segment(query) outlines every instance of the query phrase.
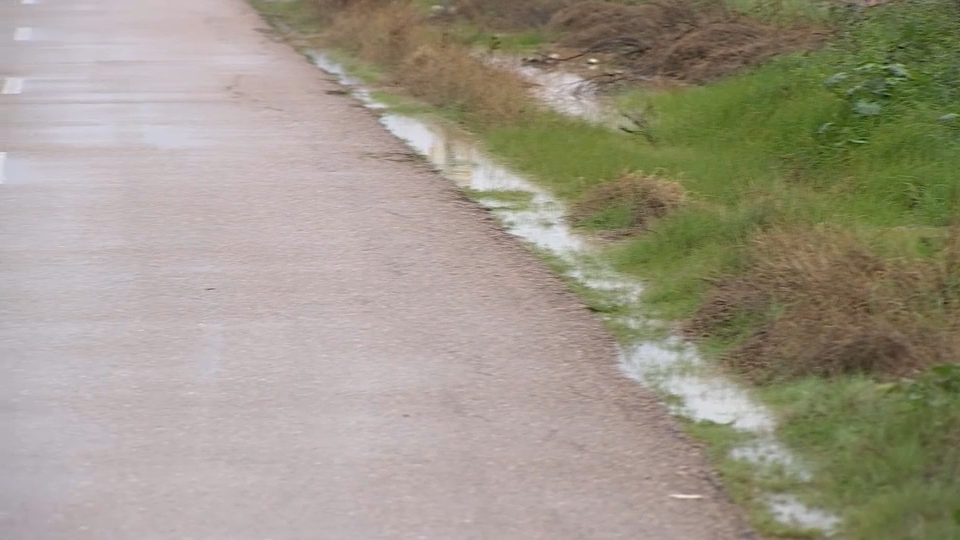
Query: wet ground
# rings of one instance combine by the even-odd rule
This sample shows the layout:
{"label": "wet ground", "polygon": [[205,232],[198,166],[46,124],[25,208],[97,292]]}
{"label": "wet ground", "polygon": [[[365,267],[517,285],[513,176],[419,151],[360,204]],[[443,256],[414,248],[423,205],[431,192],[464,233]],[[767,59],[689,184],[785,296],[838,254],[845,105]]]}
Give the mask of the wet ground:
{"label": "wet ground", "polygon": [[[301,539],[306,538],[598,538],[719,539],[748,537],[737,509],[718,490],[704,461],[650,391],[624,377],[617,364],[617,349],[601,324],[536,257],[393,137],[373,115],[286,46],[273,41],[253,11],[239,0],[12,0],[0,4],[0,167],[0,401],[0,538],[58,539],[147,538]],[[539,218],[563,212],[543,193],[518,203],[501,192],[492,205],[520,205],[513,230],[548,239],[559,249],[575,248],[576,238]],[[526,190],[509,173],[452,144],[447,154],[494,179],[476,189]]]}

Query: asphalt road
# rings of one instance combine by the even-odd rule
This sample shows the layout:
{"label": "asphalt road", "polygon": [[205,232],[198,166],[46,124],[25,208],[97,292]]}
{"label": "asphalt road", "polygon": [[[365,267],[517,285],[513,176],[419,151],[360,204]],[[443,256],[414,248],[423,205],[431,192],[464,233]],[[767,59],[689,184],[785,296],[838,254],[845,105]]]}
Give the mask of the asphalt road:
{"label": "asphalt road", "polygon": [[[403,148],[366,112],[289,48],[272,40],[257,15],[239,0],[0,0],[0,162],[0,538],[12,540],[85,539],[643,539],[715,540],[745,536],[738,513],[711,482],[702,457],[647,391],[617,372],[614,345],[595,318],[533,256],[422,164],[392,159]],[[702,494],[701,500],[678,500],[672,494]]]}

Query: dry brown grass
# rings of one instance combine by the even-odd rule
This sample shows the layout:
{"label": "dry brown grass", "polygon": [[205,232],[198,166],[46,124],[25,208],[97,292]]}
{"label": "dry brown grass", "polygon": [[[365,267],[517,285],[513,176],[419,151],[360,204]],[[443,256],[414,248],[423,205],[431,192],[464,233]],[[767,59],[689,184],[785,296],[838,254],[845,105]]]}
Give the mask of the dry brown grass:
{"label": "dry brown grass", "polygon": [[560,10],[577,2],[579,0],[457,0],[452,3],[457,15],[489,27],[505,30],[519,30],[540,27],[548,23],[553,16]]}
{"label": "dry brown grass", "polygon": [[641,173],[629,173],[614,181],[598,185],[588,191],[570,206],[570,220],[576,225],[584,225],[599,213],[614,207],[623,208],[629,213],[629,220],[625,228],[628,233],[644,229],[654,220],[663,217],[683,204],[687,197],[681,185],[677,182]]}
{"label": "dry brown grass", "polygon": [[622,67],[641,77],[663,77],[696,82],[714,79],[739,69],[757,64],[776,55],[813,46],[823,40],[823,33],[809,27],[786,28],[763,23],[747,17],[735,15],[721,7],[710,7],[708,3],[689,0],[672,0],[635,5],[590,0],[576,3],[558,12],[549,25],[562,36],[561,44],[587,53],[612,55]]}
{"label": "dry brown grass", "polygon": [[371,1],[353,1],[334,17],[326,36],[327,44],[350,51],[362,59],[384,67],[403,91],[438,107],[455,109],[469,116],[472,121],[503,124],[521,120],[534,106],[528,94],[526,84],[515,74],[493,67],[477,56],[466,46],[452,41],[438,28],[429,24],[426,15],[407,2]]}
{"label": "dry brown grass", "polygon": [[732,367],[754,381],[761,382],[809,375],[828,376],[849,373],[866,373],[881,376],[903,376],[925,367],[960,360],[960,234],[952,234],[940,258],[931,259],[889,260],[867,250],[852,234],[820,230],[769,233],[757,239],[752,247],[752,261],[745,274],[719,282],[685,329],[698,337],[721,336],[739,324],[753,324],[754,331],[725,358]]}
{"label": "dry brown grass", "polygon": [[396,0],[309,0],[312,5],[322,14],[329,14],[332,16],[347,9],[356,7],[365,8],[382,6],[396,2]]}

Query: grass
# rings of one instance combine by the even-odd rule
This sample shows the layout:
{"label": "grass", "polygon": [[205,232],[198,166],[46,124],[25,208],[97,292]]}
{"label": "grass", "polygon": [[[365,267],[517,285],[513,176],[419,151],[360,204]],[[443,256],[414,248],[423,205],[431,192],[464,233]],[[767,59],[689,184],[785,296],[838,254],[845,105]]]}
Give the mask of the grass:
{"label": "grass", "polygon": [[473,199],[482,199],[491,200],[503,203],[507,203],[521,207],[528,205],[533,198],[533,194],[526,191],[500,190],[481,190],[465,189],[466,193]]}
{"label": "grass", "polygon": [[319,11],[314,6],[307,2],[295,0],[290,1],[250,0],[251,4],[272,24],[281,24],[302,36],[313,35],[322,30],[324,19]]}
{"label": "grass", "polygon": [[759,466],[730,456],[730,452],[735,449],[751,442],[743,433],[725,425],[708,422],[694,422],[686,421],[684,426],[687,432],[696,439],[707,442],[707,451],[712,462],[723,481],[724,487],[733,499],[743,506],[755,528],[767,538],[822,538],[822,532],[814,530],[805,530],[795,525],[782,523],[772,517],[762,497],[757,497],[757,493],[789,493],[800,497],[807,503],[818,502],[816,498],[817,492],[803,482],[786,473],[779,466]]}
{"label": "grass", "polygon": [[827,1],[807,0],[725,0],[724,3],[729,10],[751,14],[763,19],[775,22],[796,22],[797,20],[821,23],[830,20],[832,12],[840,4]]}
{"label": "grass", "polygon": [[[822,84],[836,70],[844,55],[834,50],[820,53],[783,58],[745,75],[712,85],[664,92],[634,92],[621,99],[621,108],[653,109],[652,129],[658,145],[598,127],[546,115],[533,124],[492,129],[484,137],[491,148],[522,170],[544,180],[559,195],[574,199],[596,184],[611,181],[627,171],[642,170],[680,179],[693,198],[704,203],[664,220],[648,235],[639,237],[617,252],[617,259],[623,269],[652,280],[650,300],[670,317],[690,311],[705,290],[701,280],[734,268],[747,239],[757,231],[774,226],[831,223],[852,228],[945,227],[954,216],[960,185],[955,173],[960,165],[960,138],[956,127],[936,119],[950,109],[893,111],[887,119],[849,118],[848,103]],[[846,123],[866,145],[827,139],[817,133],[824,126]],[[690,268],[678,277],[677,267]],[[683,309],[665,304],[680,303]]]}
{"label": "grass", "polygon": [[465,22],[458,22],[449,26],[447,30],[456,41],[473,47],[479,50],[495,50],[502,53],[521,54],[535,51],[551,42],[551,34],[542,28],[536,28],[507,32],[492,30],[476,24]]}
{"label": "grass", "polygon": [[768,389],[763,397],[783,411],[779,434],[786,442],[806,450],[805,455],[816,465],[815,486],[823,502],[831,507],[844,509],[847,521],[846,538],[868,540],[954,540],[960,538],[960,368],[955,365],[945,367],[918,380],[883,385],[864,377],[846,377],[825,381],[821,379],[803,379]]}
{"label": "grass", "polygon": [[[795,341],[824,339],[838,319],[821,319],[817,309],[801,311],[806,324],[768,327],[804,306],[848,302],[842,291],[857,289],[870,305],[877,290],[885,291],[881,299],[907,308],[852,311],[859,328],[894,321],[887,313],[916,314],[936,335],[960,334],[946,314],[960,288],[960,279],[946,228],[960,219],[960,127],[960,79],[960,19],[952,0],[908,0],[869,10],[823,10],[818,3],[795,0],[780,4],[746,0],[737,5],[768,17],[829,18],[837,33],[825,49],[777,58],[757,68],[708,85],[630,91],[617,98],[620,109],[645,112],[652,141],[533,108],[515,78],[496,78],[470,52],[488,46],[495,34],[502,49],[522,51],[552,37],[538,29],[496,34],[464,22],[445,35],[406,10],[386,17],[354,12],[332,22],[325,39],[366,63],[378,65],[377,80],[405,90],[411,100],[378,95],[392,106],[423,113],[423,101],[476,130],[491,151],[564,198],[576,202],[634,171],[681,183],[688,201],[610,248],[607,256],[621,270],[646,279],[645,309],[670,322],[690,319],[731,279],[764,280],[756,269],[780,261],[826,261],[824,268],[842,269],[835,261],[877,261],[926,280],[922,287],[897,287],[884,272],[858,277],[860,288],[843,286],[856,272],[841,271],[836,279],[802,279],[808,288],[727,315],[702,344],[710,356],[727,356],[761,330],[796,331]],[[960,388],[942,367],[939,372],[915,370],[904,383],[893,378],[896,370],[808,377],[802,371],[763,382],[758,391],[781,417],[780,436],[815,467],[815,480],[803,497],[844,513],[843,539],[960,539],[960,440]],[[757,487],[778,488],[780,478],[754,478],[754,471],[726,456],[736,436],[717,426],[694,424],[688,429],[710,444],[711,453],[732,494],[749,508],[756,526],[772,536],[798,535],[774,522],[750,500]],[[625,231],[637,223],[624,204],[614,201],[581,220],[586,229],[602,231]],[[600,294],[574,286],[593,310],[608,315],[623,309]],[[805,249],[765,251],[756,247],[772,237],[806,241]],[[810,231],[837,231],[856,246],[837,250],[834,236],[818,236]],[[520,194],[473,194],[515,204],[526,204]],[[284,17],[303,16],[298,8],[288,6]],[[304,33],[316,32],[316,18],[304,27]],[[839,283],[835,295],[825,283]]]}

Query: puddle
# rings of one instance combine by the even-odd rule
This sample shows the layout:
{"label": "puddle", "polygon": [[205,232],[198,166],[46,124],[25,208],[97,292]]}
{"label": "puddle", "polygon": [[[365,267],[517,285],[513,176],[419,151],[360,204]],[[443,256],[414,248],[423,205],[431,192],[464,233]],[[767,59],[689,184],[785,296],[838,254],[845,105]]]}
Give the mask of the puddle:
{"label": "puddle", "polygon": [[595,121],[601,121],[605,115],[605,111],[598,98],[595,85],[575,74],[558,71],[549,72],[528,66],[521,66],[516,69],[524,78],[535,84],[534,93],[542,101],[562,113]]}
{"label": "puddle", "polygon": [[728,425],[735,429],[760,434],[771,432],[775,426],[772,415],[748,396],[742,388],[722,376],[709,374],[709,368],[704,365],[692,346],[682,344],[677,340],[668,340],[667,346],[653,342],[640,342],[626,349],[621,353],[621,367],[628,376],[640,382],[655,384],[664,391],[681,399],[681,403],[673,407],[674,412],[695,420]]}
{"label": "puddle", "polygon": [[306,55],[314,64],[326,73],[336,76],[340,84],[347,86],[359,86],[363,81],[350,75],[342,65],[334,61],[320,51],[308,51]]}
{"label": "puddle", "polygon": [[[479,201],[503,219],[511,233],[564,258],[570,258],[584,249],[584,241],[574,234],[564,221],[565,207],[542,189],[486,157],[469,136],[453,127],[430,123],[417,118],[388,113],[381,116],[380,121],[393,134],[404,141],[413,149],[425,157],[445,176],[461,187],[479,192]],[[484,191],[519,191],[533,194],[530,201],[518,208],[505,204],[493,195],[484,198]]]}
{"label": "puddle", "polygon": [[597,86],[580,75],[559,70],[546,70],[525,64],[519,59],[503,56],[490,58],[492,64],[514,72],[531,84],[534,96],[547,105],[558,112],[596,122],[604,121],[609,115],[598,96]]}
{"label": "puddle", "polygon": [[[608,316],[608,321],[630,328],[658,327],[658,323],[643,315],[639,301],[643,290],[642,284],[605,266],[594,254],[590,244],[571,230],[564,219],[565,207],[552,194],[489,158],[470,135],[439,121],[385,112],[380,118],[381,123],[392,133],[429,160],[438,171],[461,187],[473,190],[478,200],[501,219],[509,232],[560,259],[569,267],[568,277],[601,294],[620,309]],[[733,450],[730,457],[764,467],[773,467],[801,481],[809,480],[810,473],[797,457],[773,437],[775,422],[771,412],[752,398],[744,388],[713,370],[702,360],[693,346],[674,336],[661,340],[639,340],[622,348],[619,366],[628,377],[659,389],[679,399],[671,407],[673,412],[694,420],[724,424],[753,436],[750,442]],[[790,495],[771,495],[765,499],[772,515],[784,523],[808,529],[818,529],[828,536],[839,524],[839,518],[827,512],[809,507]],[[370,108],[387,109],[386,105],[376,101],[358,79],[349,75],[344,68],[321,53],[314,51],[307,54],[319,68],[334,76]],[[530,193],[530,201],[519,205],[508,204],[491,192],[505,191]],[[589,117],[591,109],[566,108],[557,100],[557,111]],[[562,88],[575,79],[560,79],[547,87]],[[564,91],[576,93],[571,85]],[[593,105],[600,109],[600,103],[592,99]]]}
{"label": "puddle", "polygon": [[729,455],[736,459],[749,462],[762,467],[776,467],[793,477],[803,482],[812,481],[812,472],[802,463],[781,443],[771,436],[766,436],[744,445],[734,448]]}
{"label": "puddle", "polygon": [[780,494],[768,497],[766,501],[774,518],[783,523],[789,524],[803,529],[823,531],[825,535],[832,536],[841,524],[840,518],[832,513],[807,506],[793,496]]}

